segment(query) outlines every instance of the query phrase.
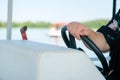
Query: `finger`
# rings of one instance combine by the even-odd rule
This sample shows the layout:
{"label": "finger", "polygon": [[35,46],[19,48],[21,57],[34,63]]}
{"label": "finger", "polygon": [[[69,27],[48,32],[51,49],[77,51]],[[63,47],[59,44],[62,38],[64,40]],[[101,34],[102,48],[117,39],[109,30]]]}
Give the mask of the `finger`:
{"label": "finger", "polygon": [[81,39],[79,31],[78,33],[77,31],[75,36],[79,41]]}

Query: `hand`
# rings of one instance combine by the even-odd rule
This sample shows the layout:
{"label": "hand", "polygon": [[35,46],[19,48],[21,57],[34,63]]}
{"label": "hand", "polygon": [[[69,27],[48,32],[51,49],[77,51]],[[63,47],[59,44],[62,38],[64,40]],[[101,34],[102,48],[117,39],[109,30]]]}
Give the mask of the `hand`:
{"label": "hand", "polygon": [[67,25],[67,30],[75,37],[79,40],[81,39],[80,36],[80,35],[84,36],[85,35],[89,37],[90,35],[91,34],[95,32],[86,26],[80,23],[76,22],[72,22],[68,24]]}
{"label": "hand", "polygon": [[[105,52],[109,50],[110,48],[105,39],[102,33],[93,31],[93,30],[86,26],[78,22],[72,22],[66,25],[67,26],[67,30],[76,38],[79,40],[81,39],[80,36],[87,36],[98,46],[101,51]],[[90,48],[86,45],[85,43],[86,47]]]}

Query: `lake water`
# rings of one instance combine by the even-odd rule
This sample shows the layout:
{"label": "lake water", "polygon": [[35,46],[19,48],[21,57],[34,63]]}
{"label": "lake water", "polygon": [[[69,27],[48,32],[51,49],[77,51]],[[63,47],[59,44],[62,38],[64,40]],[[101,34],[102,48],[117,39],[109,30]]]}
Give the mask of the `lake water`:
{"label": "lake water", "polygon": [[[49,29],[42,29],[36,28],[38,29],[34,28],[28,28],[26,33],[27,33],[28,40],[35,41],[36,42],[40,42],[53,45],[61,46],[66,47],[66,45],[65,45],[63,40],[62,37],[50,37],[49,34]],[[94,58],[94,63],[100,66],[101,66],[100,62],[98,61],[96,55],[95,56],[94,52],[91,51],[85,47],[81,41],[77,41],[76,39],[77,45],[79,47],[81,47],[90,58]],[[21,33],[20,32],[20,28],[15,28],[13,29],[12,30],[12,40],[22,40]],[[0,28],[0,40],[6,40],[6,28]],[[108,53],[107,53],[103,55],[107,56],[106,57],[108,60]]]}
{"label": "lake water", "polygon": [[[62,39],[59,38],[55,38],[49,37],[49,29],[40,29],[36,28],[38,29],[34,28],[30,29],[32,28],[29,29],[29,27],[26,33],[27,33],[28,40],[39,42],[50,44],[58,45],[62,45],[64,44],[60,41],[58,41]],[[22,40],[22,37],[20,32],[20,28],[15,28],[13,29],[12,30],[12,40]],[[0,28],[0,40],[6,40],[6,29],[4,28]],[[60,42],[62,43],[59,43]]]}

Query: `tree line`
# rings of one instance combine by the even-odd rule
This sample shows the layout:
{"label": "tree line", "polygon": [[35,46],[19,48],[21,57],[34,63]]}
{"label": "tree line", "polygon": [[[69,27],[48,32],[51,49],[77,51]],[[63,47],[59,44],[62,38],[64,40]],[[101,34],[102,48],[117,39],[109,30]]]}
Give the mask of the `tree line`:
{"label": "tree line", "polygon": [[[27,21],[25,22],[12,22],[12,26],[16,28],[17,27],[27,26],[31,28],[48,28],[52,26],[52,23],[50,22],[42,22],[44,21],[36,22]],[[97,29],[103,25],[106,25],[107,24],[109,20],[107,19],[100,19],[96,20],[92,20],[84,22],[80,22],[87,26],[91,28]],[[0,22],[0,27],[6,27],[7,25],[7,23],[5,22]]]}
{"label": "tree line", "polygon": [[96,29],[100,28],[101,26],[105,25],[110,21],[108,19],[98,20],[100,19],[96,20],[93,20],[85,22],[83,22],[83,24],[91,28]]}
{"label": "tree line", "polygon": [[[47,28],[51,26],[51,23],[49,22],[41,22],[43,21],[39,22],[35,22],[27,21],[25,22],[12,22],[12,27],[16,28],[19,27],[27,26],[31,28]],[[0,27],[6,27],[7,25],[7,23],[5,22],[0,22]]]}

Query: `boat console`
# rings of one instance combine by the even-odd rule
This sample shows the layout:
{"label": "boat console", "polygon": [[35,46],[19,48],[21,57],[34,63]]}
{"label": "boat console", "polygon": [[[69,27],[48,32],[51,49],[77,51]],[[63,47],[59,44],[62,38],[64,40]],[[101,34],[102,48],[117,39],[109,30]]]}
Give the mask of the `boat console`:
{"label": "boat console", "polygon": [[105,80],[103,76],[98,70],[93,63],[89,58],[84,52],[73,49],[63,47],[59,46],[45,44],[43,43],[35,42],[27,40],[0,40],[0,80]]}

